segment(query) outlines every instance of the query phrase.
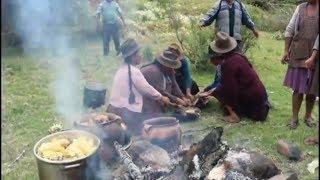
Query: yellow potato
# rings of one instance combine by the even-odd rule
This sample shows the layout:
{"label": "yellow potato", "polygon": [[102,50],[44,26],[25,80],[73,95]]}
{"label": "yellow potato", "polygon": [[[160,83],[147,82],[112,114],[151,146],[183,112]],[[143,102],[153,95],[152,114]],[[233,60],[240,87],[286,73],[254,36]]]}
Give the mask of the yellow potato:
{"label": "yellow potato", "polygon": [[91,153],[94,148],[94,143],[93,139],[89,138],[87,138],[84,136],[80,136],[79,138],[73,139],[72,144],[69,139],[63,137],[59,138],[53,138],[50,142],[42,143],[38,149],[39,154],[41,154],[43,158],[54,160],[60,160],[64,158],[77,158],[82,157]]}
{"label": "yellow potato", "polygon": [[59,152],[52,151],[48,150],[44,151],[43,150],[42,154],[44,158],[52,160],[58,160],[63,158],[63,153]]}
{"label": "yellow potato", "polygon": [[40,146],[38,150],[41,152],[48,150],[56,152],[64,152],[65,150],[65,148],[58,143],[56,142],[47,142],[49,143],[44,143]]}
{"label": "yellow potato", "polygon": [[75,153],[75,156],[80,157],[81,157],[85,156],[83,152],[74,144],[72,143],[71,145],[67,147],[67,150],[70,154],[74,155]]}
{"label": "yellow potato", "polygon": [[55,138],[50,142],[54,143],[58,143],[59,144],[65,148],[71,143],[67,138],[63,138],[57,139],[59,138]]}

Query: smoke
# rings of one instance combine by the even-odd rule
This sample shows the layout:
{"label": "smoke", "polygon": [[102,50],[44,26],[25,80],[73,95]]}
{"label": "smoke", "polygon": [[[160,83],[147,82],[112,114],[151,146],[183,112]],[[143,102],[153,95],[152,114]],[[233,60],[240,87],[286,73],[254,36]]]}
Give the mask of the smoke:
{"label": "smoke", "polygon": [[76,1],[52,0],[17,0],[16,3],[17,7],[15,14],[16,15],[15,30],[23,41],[23,45],[24,53],[33,56],[37,54],[41,54],[41,58],[46,58],[51,59],[51,68],[55,71],[55,76],[50,87],[53,93],[55,101],[56,112],[64,118],[66,125],[70,125],[70,121],[75,114],[81,111],[80,90],[80,65],[77,59],[75,59],[76,50],[71,48],[71,38],[68,29],[65,25],[74,23],[72,17],[76,17],[78,12],[72,4]]}

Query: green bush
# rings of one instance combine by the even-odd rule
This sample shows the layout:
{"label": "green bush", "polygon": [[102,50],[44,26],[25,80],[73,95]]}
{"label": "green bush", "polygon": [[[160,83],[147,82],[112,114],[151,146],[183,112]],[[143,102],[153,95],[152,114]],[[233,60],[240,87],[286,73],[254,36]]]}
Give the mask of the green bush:
{"label": "green bush", "polygon": [[143,58],[149,62],[153,61],[153,54],[152,49],[150,45],[146,45],[144,49],[143,50]]}
{"label": "green bush", "polygon": [[183,39],[182,43],[182,47],[184,48],[186,56],[187,56],[196,69],[206,69],[207,67],[208,55],[208,48],[209,44],[214,38],[214,34],[210,28],[205,28],[201,30],[199,29],[197,25],[198,19],[190,18],[190,27],[188,27],[188,31],[183,34],[181,38],[182,39]]}
{"label": "green bush", "polygon": [[258,30],[263,31],[273,32],[280,31],[284,31],[293,13],[296,6],[291,4],[289,4],[285,6],[278,6],[276,7],[272,6],[270,10],[266,11],[265,11],[258,7],[249,4],[247,5],[246,6],[246,10],[247,9]]}

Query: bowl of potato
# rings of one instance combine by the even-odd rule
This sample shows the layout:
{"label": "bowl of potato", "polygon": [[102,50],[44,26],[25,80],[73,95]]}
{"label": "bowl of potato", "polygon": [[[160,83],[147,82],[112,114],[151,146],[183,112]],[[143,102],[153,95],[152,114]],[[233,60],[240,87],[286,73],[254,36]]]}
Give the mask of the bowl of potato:
{"label": "bowl of potato", "polygon": [[89,161],[94,157],[100,145],[100,141],[98,137],[92,133],[80,130],[67,130],[55,133],[47,136],[38,141],[35,145],[33,151],[37,161],[39,176],[40,179],[70,179],[80,177],[85,175],[87,166]]}

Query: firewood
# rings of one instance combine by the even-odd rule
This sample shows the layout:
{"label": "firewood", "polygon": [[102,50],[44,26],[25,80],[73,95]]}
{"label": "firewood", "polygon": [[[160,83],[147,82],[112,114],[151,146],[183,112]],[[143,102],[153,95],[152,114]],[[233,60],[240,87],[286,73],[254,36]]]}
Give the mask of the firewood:
{"label": "firewood", "polygon": [[136,166],[133,162],[131,157],[122,147],[116,140],[114,143],[114,145],[116,150],[119,156],[121,161],[126,168],[132,178],[136,180],[143,180],[143,176],[138,166]]}

